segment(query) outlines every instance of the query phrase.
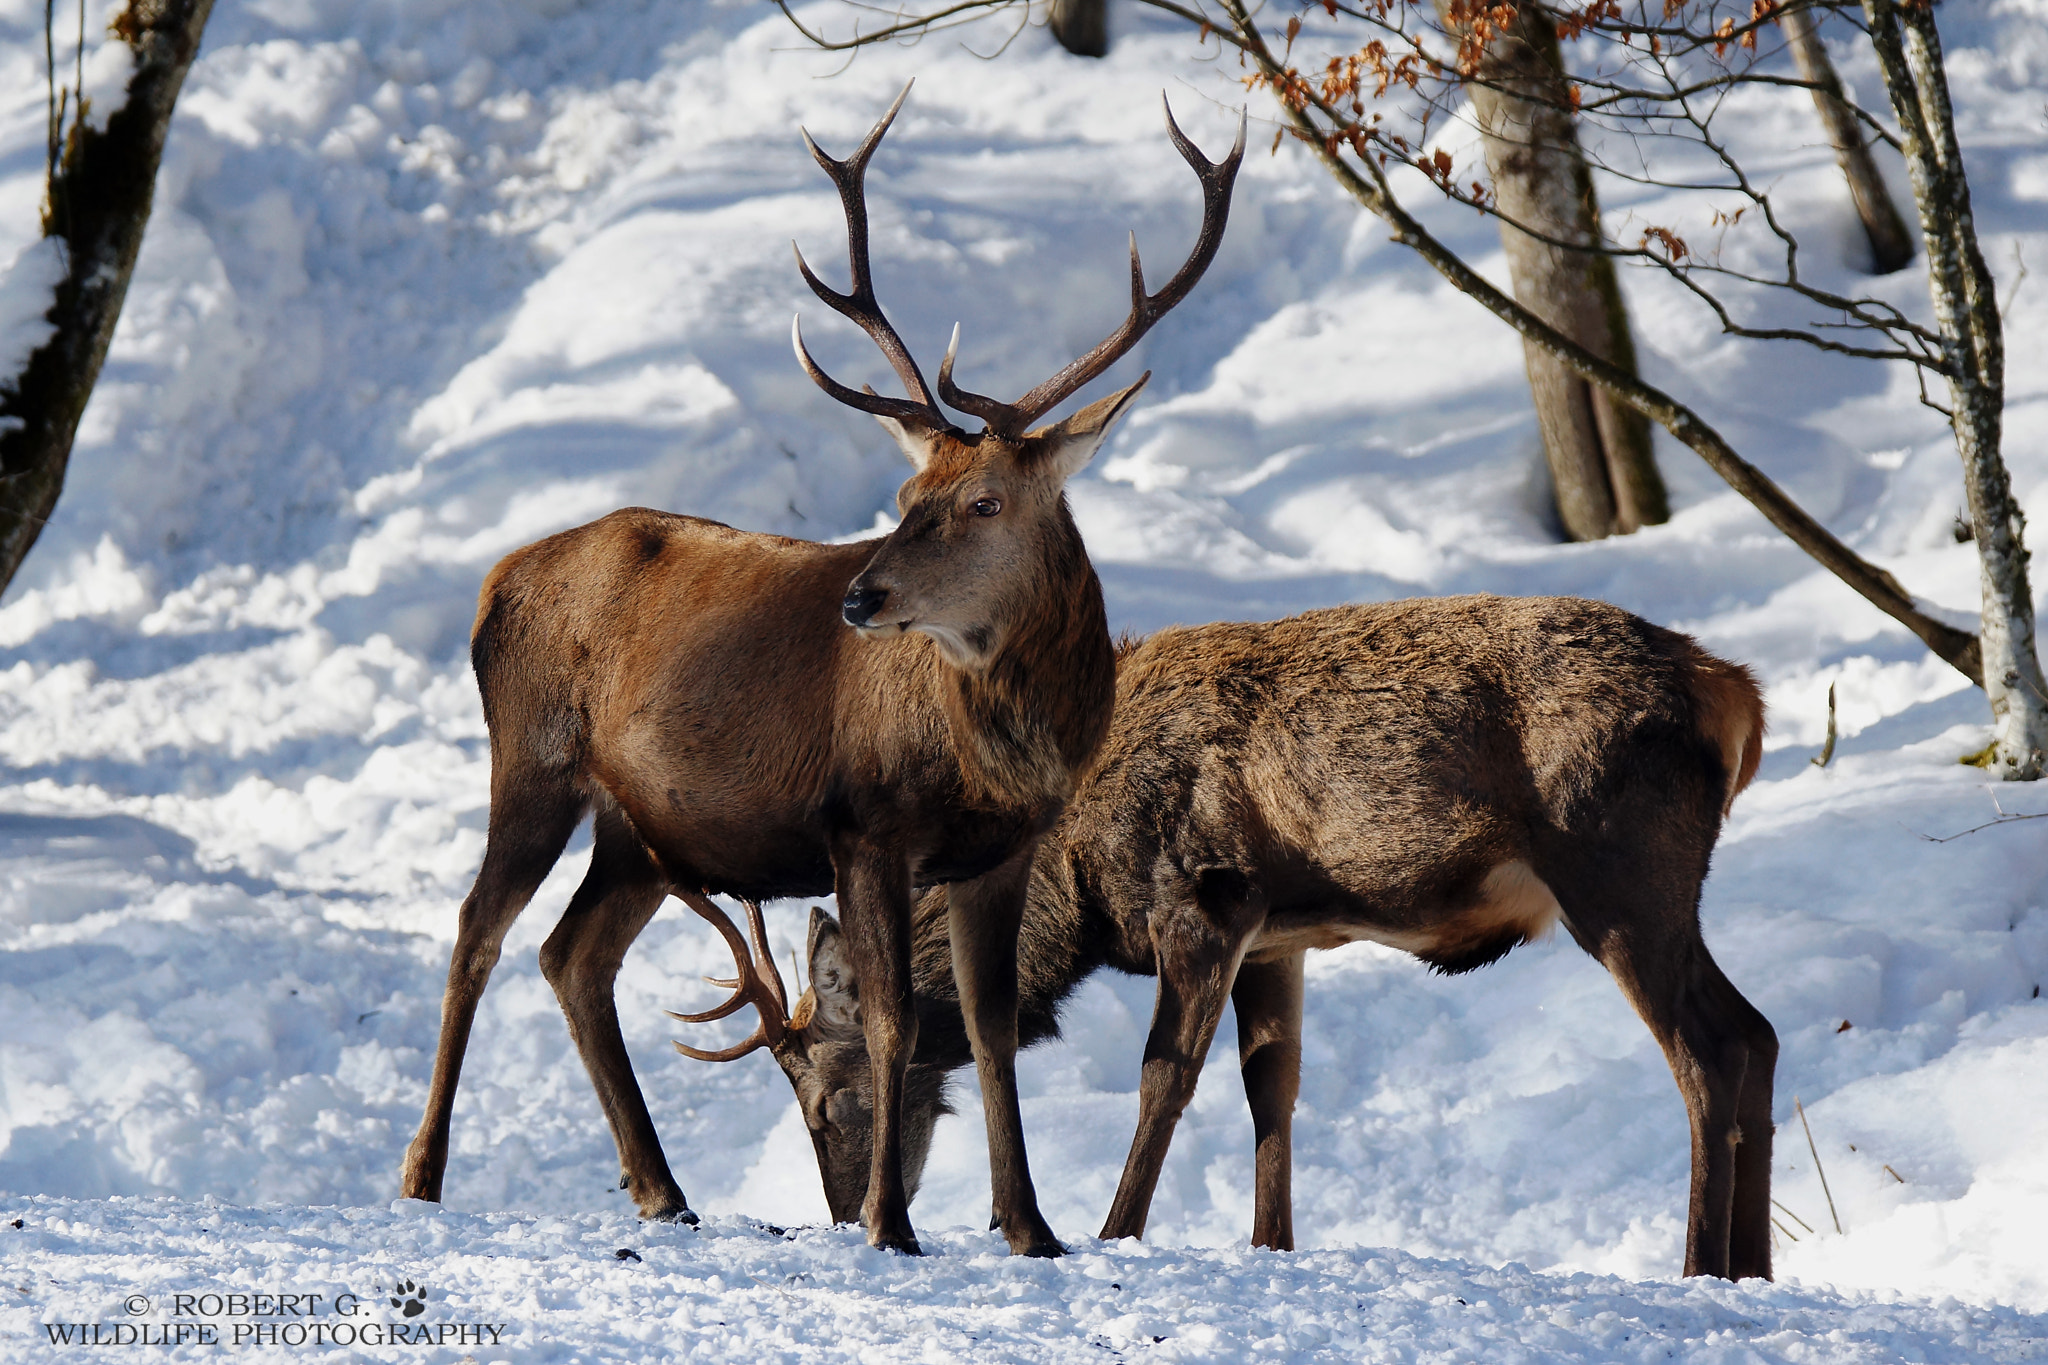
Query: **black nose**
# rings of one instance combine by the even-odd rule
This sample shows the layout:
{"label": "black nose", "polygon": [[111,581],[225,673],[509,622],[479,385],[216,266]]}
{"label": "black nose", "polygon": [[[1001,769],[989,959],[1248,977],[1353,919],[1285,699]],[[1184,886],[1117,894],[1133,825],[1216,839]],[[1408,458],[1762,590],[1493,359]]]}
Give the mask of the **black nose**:
{"label": "black nose", "polygon": [[866,626],[887,599],[888,590],[856,585],[849,587],[842,604],[842,616],[848,624],[857,627]]}

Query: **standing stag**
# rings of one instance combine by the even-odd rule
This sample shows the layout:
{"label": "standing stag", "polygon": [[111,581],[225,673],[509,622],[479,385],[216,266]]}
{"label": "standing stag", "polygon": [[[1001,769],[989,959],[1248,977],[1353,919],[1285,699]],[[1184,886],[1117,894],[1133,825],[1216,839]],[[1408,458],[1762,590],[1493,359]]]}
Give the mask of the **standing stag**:
{"label": "standing stag", "polygon": [[1013,1251],[1058,1255],[1030,1180],[1015,1088],[1017,934],[1033,852],[1109,730],[1115,664],[1098,582],[1064,500],[1063,482],[1086,464],[1145,380],[1042,429],[1031,425],[1111,365],[1192,288],[1219,248],[1244,136],[1220,165],[1207,162],[1168,117],[1169,136],[1202,182],[1204,221],[1191,256],[1160,293],[1147,295],[1133,242],[1131,316],[1102,343],[1012,404],[965,392],[951,382],[958,332],[938,372],[938,397],[987,424],[977,436],[950,423],[873,295],[867,249],[863,173],[909,87],[846,162],[805,143],[839,189],[847,220],[852,292],[837,294],[797,261],[816,294],[867,331],[889,359],[908,399],[851,389],[822,373],[793,334],[799,362],[831,397],[879,417],[917,470],[897,494],[902,523],[886,538],[839,546],[803,542],[656,511],[630,508],[512,553],[484,581],[471,649],[491,739],[492,791],[484,866],[461,911],[426,1111],[402,1172],[407,1197],[440,1198],[459,1071],[474,1014],[506,933],[588,812],[595,818],[592,866],[540,956],[613,1130],[626,1188],[645,1219],[694,1219],[664,1157],[621,1037],[612,984],[627,949],[670,892],[710,918],[712,891],[753,898],[835,892],[849,958],[870,988],[862,1021],[873,1125],[861,1213],[871,1244],[916,1253],[902,1172],[902,1094],[918,1031],[910,994],[911,887],[947,883],[952,968],[985,1095],[996,1215]]}
{"label": "standing stag", "polygon": [[[1256,1134],[1254,1244],[1291,1249],[1291,1116],[1299,1085],[1304,952],[1364,938],[1404,949],[1448,975],[1480,968],[1559,923],[1610,972],[1666,1053],[1691,1118],[1692,1164],[1685,1274],[1769,1277],[1769,1184],[1775,1032],[1719,971],[1701,937],[1697,903],[1723,816],[1759,764],[1762,700],[1748,672],[1616,607],[1580,600],[1467,597],[1328,609],[1273,623],[1171,628],[1121,653],[1114,724],[1099,761],[1036,856],[1019,943],[1021,1041],[1055,1036],[1058,1007],[1081,980],[1102,967],[1159,978],[1155,1013],[1144,1053],[1138,1130],[1102,1236],[1140,1236],[1176,1122],[1190,1099],[1227,998],[1237,1011],[1240,1058]],[[864,1192],[873,1114],[860,1030],[867,976],[833,921],[814,910],[809,945],[812,983],[790,1019],[754,908],[756,953],[724,928],[766,1025],[752,1045],[772,1047],[810,1125],[833,1218],[848,1220]],[[951,893],[940,888],[918,905],[912,968],[921,1039],[910,1073],[906,1150],[922,1155],[944,1104],[944,1076],[969,1058],[946,942]]]}

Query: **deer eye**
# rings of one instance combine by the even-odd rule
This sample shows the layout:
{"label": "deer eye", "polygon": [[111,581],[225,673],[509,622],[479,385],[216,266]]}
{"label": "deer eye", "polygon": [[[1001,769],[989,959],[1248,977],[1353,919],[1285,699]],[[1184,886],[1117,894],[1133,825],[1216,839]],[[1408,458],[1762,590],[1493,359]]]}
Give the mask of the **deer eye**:
{"label": "deer eye", "polygon": [[851,1088],[843,1088],[832,1092],[824,1106],[824,1113],[829,1129],[838,1130],[861,1126],[868,1116],[859,1094]]}
{"label": "deer eye", "polygon": [[971,504],[971,510],[974,515],[981,517],[994,517],[1000,513],[1002,505],[999,499],[992,497],[982,497]]}

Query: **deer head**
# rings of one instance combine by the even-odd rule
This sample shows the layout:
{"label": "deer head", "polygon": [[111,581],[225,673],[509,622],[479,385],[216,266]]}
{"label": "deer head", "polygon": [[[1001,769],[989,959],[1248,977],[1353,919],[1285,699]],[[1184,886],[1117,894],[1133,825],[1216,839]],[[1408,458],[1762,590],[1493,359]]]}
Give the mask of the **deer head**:
{"label": "deer head", "polygon": [[[859,1015],[859,987],[838,923],[815,906],[811,912],[807,948],[810,984],[790,1011],[784,984],[771,958],[759,905],[744,901],[752,938],[751,948],[727,915],[702,895],[684,894],[681,898],[721,933],[735,957],[736,975],[732,980],[709,979],[734,994],[719,1006],[697,1014],[667,1013],[679,1021],[695,1023],[721,1019],[753,1003],[761,1018],[755,1032],[737,1045],[713,1052],[673,1043],[681,1054],[704,1062],[731,1062],[766,1047],[790,1081],[813,1144],[830,1213],[835,1223],[857,1222],[866,1193],[873,1148],[872,1069]],[[946,1069],[913,1064],[907,1072],[904,1106],[903,1175],[907,1197],[915,1197],[938,1117],[952,1111],[945,1094]]]}
{"label": "deer head", "polygon": [[875,300],[868,257],[864,183],[865,166],[909,93],[909,84],[851,157],[835,161],[804,134],[806,145],[839,189],[848,227],[851,291],[843,294],[827,287],[796,252],[802,277],[824,302],[862,327],[883,351],[909,397],[900,399],[849,387],[824,374],[805,350],[798,320],[792,327],[793,346],[805,371],[834,399],[878,417],[916,470],[896,499],[903,519],[847,589],[843,618],[865,637],[922,631],[954,667],[979,669],[998,653],[1044,583],[1061,581],[1086,561],[1064,499],[1064,482],[1088,463],[1149,376],[1055,424],[1033,429],[1033,424],[1112,365],[1193,288],[1220,246],[1246,133],[1243,119],[1232,151],[1221,164],[1207,162],[1166,113],[1170,138],[1201,180],[1205,206],[1201,232],[1187,261],[1158,294],[1147,294],[1135,238],[1131,242],[1132,310],[1124,323],[1096,347],[1011,404],[960,389],[952,381],[960,334],[957,325],[937,377],[939,400],[984,422],[981,433],[967,433],[945,416],[915,361]]}

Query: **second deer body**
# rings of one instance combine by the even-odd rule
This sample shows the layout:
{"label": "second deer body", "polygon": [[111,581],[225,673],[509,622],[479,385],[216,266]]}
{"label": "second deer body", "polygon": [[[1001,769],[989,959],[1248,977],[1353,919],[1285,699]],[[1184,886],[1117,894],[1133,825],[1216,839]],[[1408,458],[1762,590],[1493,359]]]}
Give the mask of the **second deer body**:
{"label": "second deer body", "polygon": [[[1166,630],[1121,654],[1114,724],[1101,758],[1036,856],[1019,944],[1020,1042],[1054,1035],[1060,1002],[1099,967],[1159,977],[1157,1005],[1144,1052],[1139,1127],[1102,1235],[1140,1236],[1165,1156],[1227,1001],[1233,1004],[1256,1138],[1255,1244],[1291,1248],[1290,1124],[1299,1082],[1304,952],[1364,938],[1402,948],[1448,974],[1477,969],[1558,924],[1607,968],[1667,1054],[1691,1119],[1692,1167],[1685,1273],[1768,1277],[1773,1030],[1717,968],[1701,937],[1696,905],[1723,816],[1759,760],[1763,705],[1751,677],[1680,636],[1607,605],[1577,600],[1470,597],[1329,609],[1278,622]],[[858,1207],[868,1166],[856,979],[832,921],[818,913],[811,930],[812,988],[775,1052],[805,1107],[835,1219]],[[969,1059],[946,939],[947,891],[934,889],[917,907],[912,968],[921,1028],[905,1120],[922,1152],[944,1103],[941,1077]]]}

